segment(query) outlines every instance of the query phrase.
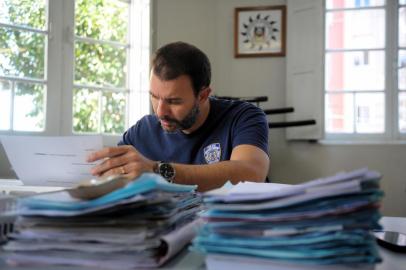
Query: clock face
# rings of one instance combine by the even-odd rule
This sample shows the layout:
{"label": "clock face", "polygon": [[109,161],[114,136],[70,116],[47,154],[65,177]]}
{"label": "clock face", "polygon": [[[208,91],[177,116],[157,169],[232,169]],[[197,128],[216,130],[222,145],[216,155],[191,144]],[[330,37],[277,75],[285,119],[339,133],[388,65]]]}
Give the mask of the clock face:
{"label": "clock face", "polygon": [[165,178],[171,181],[174,176],[175,172],[172,166],[168,163],[161,163],[159,170],[161,175]]}

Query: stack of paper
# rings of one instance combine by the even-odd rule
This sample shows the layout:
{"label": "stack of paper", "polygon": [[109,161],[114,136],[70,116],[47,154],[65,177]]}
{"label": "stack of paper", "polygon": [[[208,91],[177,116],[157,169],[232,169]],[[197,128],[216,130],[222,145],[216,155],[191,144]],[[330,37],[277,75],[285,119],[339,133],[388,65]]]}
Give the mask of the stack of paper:
{"label": "stack of paper", "polygon": [[124,187],[99,198],[87,201],[71,198],[67,191],[62,191],[32,196],[20,200],[19,217],[16,223],[17,230],[4,248],[7,252],[7,261],[12,264],[30,265],[34,264],[95,266],[104,268],[127,269],[138,267],[156,267],[162,264],[193,238],[194,234],[193,220],[200,209],[201,199],[194,191],[196,186],[177,185],[169,183],[159,176],[154,174],[143,174],[140,178]]}
{"label": "stack of paper", "polygon": [[329,177],[315,180],[299,185],[290,186],[277,184],[242,183],[228,191],[222,190],[206,194],[204,200],[208,210],[201,214],[206,223],[194,240],[194,249],[207,253],[207,264],[209,269],[232,269],[232,267],[252,269],[325,269],[326,265],[335,265],[333,269],[340,269],[357,264],[368,268],[380,261],[375,242],[369,230],[381,228],[378,222],[380,216],[378,209],[380,200],[383,194],[379,187],[380,174],[364,169],[347,173],[342,173]]}

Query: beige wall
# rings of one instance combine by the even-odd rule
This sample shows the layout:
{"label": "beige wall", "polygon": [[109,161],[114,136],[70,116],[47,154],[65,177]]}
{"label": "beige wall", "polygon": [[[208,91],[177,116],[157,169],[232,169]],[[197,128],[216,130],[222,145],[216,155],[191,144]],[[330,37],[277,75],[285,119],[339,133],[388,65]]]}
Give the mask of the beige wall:
{"label": "beige wall", "polygon": [[[273,5],[287,4],[285,1],[223,0],[154,0],[154,44],[156,48],[168,42],[180,40],[192,43],[206,52],[212,61],[213,71],[213,87],[215,94],[241,96],[265,95],[269,97],[269,101],[261,108],[275,108],[285,106],[285,77],[286,57],[270,58],[234,59],[233,54],[233,24],[234,8],[240,6]],[[367,166],[372,169],[377,170],[383,174],[382,187],[385,192],[382,211],[384,215],[395,216],[406,216],[406,144],[402,145],[326,145],[317,143],[297,142],[286,142],[284,129],[271,129],[270,136],[271,170],[269,176],[273,182],[296,183],[322,176],[330,175],[341,170],[349,170]],[[284,116],[273,116],[272,121],[279,121]]]}

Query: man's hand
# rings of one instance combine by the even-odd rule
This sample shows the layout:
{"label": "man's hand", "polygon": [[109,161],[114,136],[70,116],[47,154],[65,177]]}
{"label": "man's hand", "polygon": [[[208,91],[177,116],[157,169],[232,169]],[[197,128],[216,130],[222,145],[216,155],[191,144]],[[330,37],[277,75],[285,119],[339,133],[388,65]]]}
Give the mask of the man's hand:
{"label": "man's hand", "polygon": [[96,152],[91,153],[87,158],[87,162],[93,162],[99,160],[103,160],[100,164],[92,168],[91,171],[92,175],[102,177],[113,175],[120,175],[127,179],[132,180],[140,175],[145,172],[153,172],[155,162],[146,158],[136,150],[133,146],[127,145],[123,145],[116,147],[108,147]]}

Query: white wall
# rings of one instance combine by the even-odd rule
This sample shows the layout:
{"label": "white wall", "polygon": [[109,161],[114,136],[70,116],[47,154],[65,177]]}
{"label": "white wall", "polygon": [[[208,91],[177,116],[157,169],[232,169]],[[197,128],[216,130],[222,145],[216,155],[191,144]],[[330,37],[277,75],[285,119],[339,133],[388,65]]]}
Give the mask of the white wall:
{"label": "white wall", "polygon": [[262,107],[267,108],[284,107],[285,97],[284,91],[285,87],[285,57],[279,57],[274,58],[270,57],[243,59],[234,58],[233,46],[234,42],[234,7],[239,6],[278,5],[285,4],[285,1],[260,1],[248,0],[244,1],[230,0],[154,0],[154,43],[156,48],[173,41],[185,41],[195,45],[204,51],[211,60],[213,72],[213,90],[216,95],[251,96],[264,95],[270,96],[270,101]]}
{"label": "white wall", "polygon": [[[290,105],[285,103],[285,95],[286,57],[264,57],[244,59],[236,59],[233,55],[233,29],[234,8],[241,6],[274,5],[286,4],[286,1],[270,0],[205,0],[155,0],[154,17],[155,30],[154,34],[155,48],[172,41],[180,40],[192,43],[207,53],[211,60],[213,71],[213,87],[216,95],[245,96],[266,95],[270,100],[261,108],[276,108]],[[318,177],[332,174],[342,170],[349,170],[367,166],[372,169],[377,170],[383,174],[382,187],[386,195],[383,201],[382,211],[384,215],[395,216],[406,216],[406,144],[400,145],[325,145],[317,143],[297,142],[286,142],[284,129],[271,129],[270,136],[271,168],[269,175],[272,181],[288,183],[297,183]],[[280,115],[271,117],[273,121],[280,121],[284,117]]]}

